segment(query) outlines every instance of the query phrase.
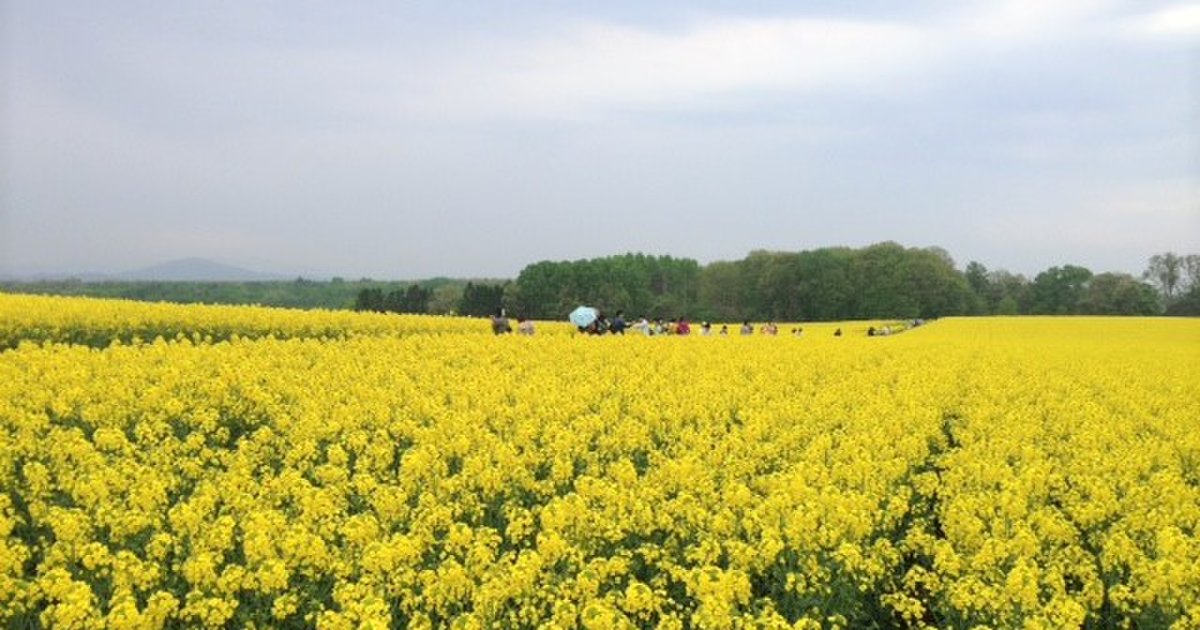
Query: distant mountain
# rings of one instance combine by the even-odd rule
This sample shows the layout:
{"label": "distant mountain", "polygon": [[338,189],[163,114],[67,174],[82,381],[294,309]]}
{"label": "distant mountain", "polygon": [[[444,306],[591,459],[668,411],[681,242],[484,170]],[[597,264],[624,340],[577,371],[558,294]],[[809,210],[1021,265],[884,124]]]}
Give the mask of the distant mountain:
{"label": "distant mountain", "polygon": [[111,275],[112,279],[130,281],[181,281],[185,282],[212,281],[238,282],[287,280],[292,278],[278,274],[273,274],[254,271],[201,258],[187,258],[170,261],[144,268]]}

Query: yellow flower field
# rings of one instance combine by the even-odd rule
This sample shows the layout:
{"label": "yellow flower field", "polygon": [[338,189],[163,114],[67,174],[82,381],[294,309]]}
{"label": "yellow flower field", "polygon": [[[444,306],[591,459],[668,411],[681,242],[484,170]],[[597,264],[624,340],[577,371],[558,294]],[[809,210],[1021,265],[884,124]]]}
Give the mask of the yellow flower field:
{"label": "yellow flower field", "polygon": [[174,313],[168,305],[0,296],[0,329],[10,349],[0,353],[0,626],[73,628],[232,627],[411,628],[1059,627],[1200,627],[1200,321],[1171,319],[995,318],[942,320],[889,338],[866,338],[863,324],[842,324],[848,336],[833,338],[830,325],[805,325],[805,337],[583,337],[558,324],[532,338],[491,336],[482,320],[319,313],[228,307]]}
{"label": "yellow flower field", "polygon": [[[52,341],[97,346],[107,345],[115,341],[124,343],[187,337],[196,342],[224,341],[234,337],[253,338],[263,337],[341,339],[358,336],[399,336],[415,334],[444,334],[491,333],[490,328],[479,318],[407,315],[327,310],[300,310],[266,307],[145,303],[115,299],[93,299],[0,293],[0,350],[14,347],[22,341]],[[573,330],[568,323],[550,323],[541,327],[541,333],[568,334]]]}

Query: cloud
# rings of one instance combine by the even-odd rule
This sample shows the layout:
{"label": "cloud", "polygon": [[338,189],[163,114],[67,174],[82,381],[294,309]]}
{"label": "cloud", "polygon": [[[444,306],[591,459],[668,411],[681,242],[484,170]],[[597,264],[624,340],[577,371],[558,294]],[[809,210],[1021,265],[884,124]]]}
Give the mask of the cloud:
{"label": "cloud", "polygon": [[1134,35],[1155,38],[1185,39],[1192,40],[1200,36],[1200,3],[1191,3],[1170,6],[1136,16],[1127,21],[1127,31]]}
{"label": "cloud", "polygon": [[1107,0],[1006,0],[922,15],[874,19],[795,16],[694,15],[671,27],[626,23],[613,18],[560,19],[537,23],[538,28],[458,29],[454,45],[429,39],[387,38],[376,32],[362,40],[313,47],[285,41],[245,41],[214,51],[206,38],[177,36],[147,40],[158,52],[112,43],[95,57],[117,63],[115,76],[129,85],[90,87],[118,104],[121,97],[102,92],[147,86],[171,106],[136,112],[142,124],[153,123],[156,110],[177,117],[211,118],[234,131],[253,126],[310,127],[314,116],[337,125],[379,126],[400,123],[492,121],[499,119],[552,120],[594,120],[630,112],[733,111],[753,109],[774,98],[793,99],[828,93],[901,100],[980,62],[995,63],[1000,55],[1026,55],[1046,44],[1109,38],[1116,33],[1189,33],[1195,20],[1195,5],[1180,5],[1129,16],[1120,3]]}
{"label": "cloud", "polygon": [[1149,32],[1190,33],[1195,7],[1176,7],[1130,15],[1124,4],[1110,0],[1006,0],[921,16],[886,20],[817,18],[788,16],[749,17],[710,15],[695,18],[668,29],[598,19],[559,24],[556,34],[513,39],[469,38],[455,59],[443,60],[428,82],[403,82],[406,97],[401,106],[431,117],[506,117],[592,119],[617,112],[739,109],[763,103],[764,98],[836,93],[881,98],[900,98],[983,63],[996,63],[1004,57],[1063,52],[1064,46],[1104,45],[1128,31],[1132,22]]}
{"label": "cloud", "polygon": [[494,86],[510,108],[565,111],[593,107],[647,107],[699,102],[705,99],[744,92],[789,91],[834,87],[875,90],[881,82],[895,79],[934,51],[921,29],[910,25],[841,20],[788,19],[710,19],[691,24],[681,32],[665,33],[619,25],[592,23],[566,36],[539,42],[515,56],[512,65],[492,73]]}
{"label": "cloud", "polygon": [[940,21],[939,35],[972,47],[1017,46],[1040,40],[1050,40],[1091,35],[1106,30],[1104,26],[1110,19],[1118,5],[1111,0],[1005,0],[998,2],[975,4],[964,10],[944,16]]}

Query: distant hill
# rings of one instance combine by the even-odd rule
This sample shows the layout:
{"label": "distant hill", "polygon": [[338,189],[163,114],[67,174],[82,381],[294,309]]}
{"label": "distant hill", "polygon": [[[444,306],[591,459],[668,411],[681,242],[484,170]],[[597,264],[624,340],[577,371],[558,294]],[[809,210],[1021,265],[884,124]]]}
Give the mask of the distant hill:
{"label": "distant hill", "polygon": [[189,282],[209,281],[240,282],[289,280],[284,275],[258,272],[201,258],[186,258],[166,262],[148,267],[111,275],[111,279],[126,281],[166,281]]}

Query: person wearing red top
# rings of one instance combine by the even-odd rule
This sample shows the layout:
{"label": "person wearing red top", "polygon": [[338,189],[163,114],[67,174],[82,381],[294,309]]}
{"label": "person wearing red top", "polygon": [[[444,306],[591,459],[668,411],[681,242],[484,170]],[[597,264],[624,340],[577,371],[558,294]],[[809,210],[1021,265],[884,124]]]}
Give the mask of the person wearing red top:
{"label": "person wearing red top", "polygon": [[680,317],[678,321],[677,330],[677,335],[686,335],[690,334],[690,326],[688,322],[684,317]]}

